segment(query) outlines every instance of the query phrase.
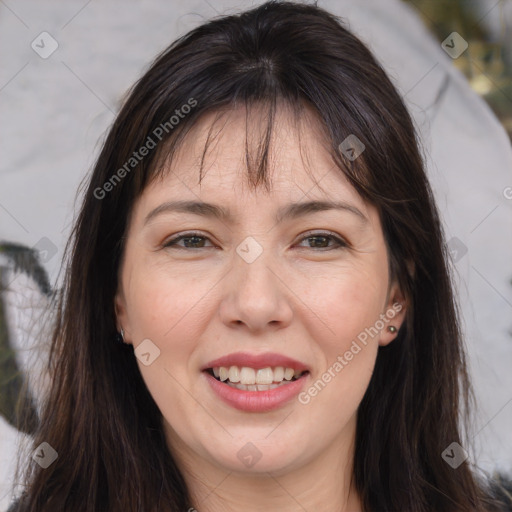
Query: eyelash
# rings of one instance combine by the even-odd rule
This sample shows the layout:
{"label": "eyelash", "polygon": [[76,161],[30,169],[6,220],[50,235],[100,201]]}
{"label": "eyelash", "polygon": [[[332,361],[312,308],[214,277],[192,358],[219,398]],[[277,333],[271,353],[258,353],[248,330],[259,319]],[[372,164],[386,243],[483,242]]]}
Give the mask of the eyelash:
{"label": "eyelash", "polygon": [[[298,241],[300,242],[312,238],[318,237],[321,238],[327,238],[335,241],[336,245],[335,247],[319,248],[314,252],[322,252],[328,250],[347,248],[349,244],[340,237],[330,232],[319,232],[317,233],[309,233]],[[176,243],[184,239],[193,238],[200,238],[209,240],[209,238],[198,232],[190,232],[178,236],[169,240],[162,245],[162,248],[172,248],[188,250],[189,249],[195,250],[208,248],[207,247],[193,248],[178,246]],[[316,249],[311,247],[309,248],[314,250]]]}

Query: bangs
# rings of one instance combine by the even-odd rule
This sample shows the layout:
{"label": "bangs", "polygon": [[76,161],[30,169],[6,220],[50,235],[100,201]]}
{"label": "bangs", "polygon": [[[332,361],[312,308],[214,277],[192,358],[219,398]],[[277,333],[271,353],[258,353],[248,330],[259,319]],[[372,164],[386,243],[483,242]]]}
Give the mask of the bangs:
{"label": "bangs", "polygon": [[292,101],[274,96],[268,99],[240,102],[236,101],[200,111],[194,118],[180,124],[169,138],[163,142],[156,152],[154,163],[143,171],[144,179],[140,182],[137,195],[141,194],[146,187],[159,180],[163,179],[173,172],[173,167],[186,141],[196,136],[209,113],[214,116],[207,129],[207,135],[198,164],[198,185],[202,181],[209,152],[214,148],[223,129],[231,120],[233,113],[244,108],[245,114],[244,162],[245,182],[253,193],[263,188],[268,194],[272,189],[274,144],[272,143],[276,125],[281,120],[286,118],[297,135],[298,147],[303,165],[308,175],[324,193],[319,181],[312,172],[305,146],[301,141],[305,124],[316,132],[316,138],[333,160],[333,168],[337,167],[350,182],[350,172],[337,153],[337,149],[318,113],[304,101]]}

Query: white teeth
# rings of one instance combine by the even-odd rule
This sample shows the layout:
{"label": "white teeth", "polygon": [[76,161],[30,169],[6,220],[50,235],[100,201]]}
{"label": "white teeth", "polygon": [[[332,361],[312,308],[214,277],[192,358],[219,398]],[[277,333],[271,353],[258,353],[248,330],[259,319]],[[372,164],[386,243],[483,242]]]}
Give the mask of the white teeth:
{"label": "white teeth", "polygon": [[283,380],[284,376],[284,368],[282,367],[276,367],[274,370],[274,381],[276,382],[280,382]]}
{"label": "white teeth", "polygon": [[283,383],[278,384],[262,385],[245,385],[237,383],[232,383],[228,380],[226,384],[234,388],[245,391],[266,391],[271,390],[283,385]]}
{"label": "white teeth", "polygon": [[287,380],[291,380],[293,377],[295,372],[294,371],[292,368],[286,368],[284,372],[284,379]]}
{"label": "white teeth", "polygon": [[297,378],[303,373],[299,370],[295,371],[293,368],[275,367],[276,368],[266,367],[261,369],[257,369],[246,367],[231,366],[229,367],[217,367],[213,368],[213,374],[223,382],[235,384],[239,384],[245,390],[254,386],[254,389],[248,389],[256,391],[260,385],[262,389],[264,388],[273,385],[276,385],[284,381],[291,381],[294,377]]}
{"label": "white teeth", "polygon": [[240,382],[240,372],[238,367],[236,366],[231,366],[229,370],[229,380],[234,383],[236,383]]}
{"label": "white teeth", "polygon": [[219,377],[221,381],[224,381],[228,379],[228,369],[224,367],[220,367],[219,370]]}
{"label": "white teeth", "polygon": [[274,377],[272,369],[269,367],[262,369],[258,369],[257,373],[256,374],[256,382],[257,384],[266,385],[272,384]]}
{"label": "white teeth", "polygon": [[256,383],[256,373],[254,369],[252,368],[246,367],[242,367],[240,373],[240,383],[243,384],[248,385],[252,385]]}

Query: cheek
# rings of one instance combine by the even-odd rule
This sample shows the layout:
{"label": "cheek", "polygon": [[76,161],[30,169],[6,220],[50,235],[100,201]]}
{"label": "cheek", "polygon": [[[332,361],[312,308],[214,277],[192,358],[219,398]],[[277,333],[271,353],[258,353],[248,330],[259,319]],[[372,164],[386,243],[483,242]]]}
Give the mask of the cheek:
{"label": "cheek", "polygon": [[194,272],[182,272],[172,271],[168,268],[145,266],[133,276],[128,309],[133,331],[136,335],[133,340],[142,339],[147,337],[153,339],[164,347],[173,341],[179,339],[181,347],[186,342],[186,338],[193,338],[194,327],[199,325],[194,320],[201,314],[207,302],[210,285],[206,280],[193,279]]}
{"label": "cheek", "polygon": [[134,349],[143,339],[150,339],[159,349],[159,356],[148,366],[137,360],[142,377],[151,395],[165,418],[172,417],[173,412],[186,410],[189,406],[190,396],[184,390],[190,388],[192,355],[199,339],[201,326],[196,317],[201,311],[201,297],[205,296],[205,291],[197,290],[197,285],[186,287],[192,281],[184,276],[170,275],[161,269],[157,271],[147,267],[132,275],[130,298],[128,309],[133,335]]}
{"label": "cheek", "polygon": [[337,318],[337,322],[336,326],[352,338],[356,337],[361,331],[374,325],[379,316],[383,304],[385,299],[385,283],[380,282],[372,276],[372,278],[363,278],[359,277],[355,279],[353,277],[341,293],[342,296],[341,313]]}
{"label": "cheek", "polygon": [[378,332],[375,328],[385,299],[386,283],[376,279],[375,273],[347,272],[348,273],[332,281],[329,287],[319,287],[317,291],[321,299],[316,306],[320,312],[324,312],[327,328],[317,319],[310,327],[316,342],[317,360],[321,362],[307,387],[299,397],[299,401],[309,413],[304,416],[308,426],[307,431],[316,432],[315,421],[328,412],[330,423],[324,427],[326,436],[335,436],[339,430],[340,426],[347,425],[355,413],[368,387],[374,367],[378,349]]}
{"label": "cheek", "polygon": [[160,265],[141,266],[131,274],[128,307],[128,312],[135,348],[143,339],[150,339],[160,350],[159,356],[149,367],[136,360],[147,387],[165,417],[169,417],[173,410],[181,410],[186,407],[190,397],[184,390],[191,387],[196,371],[194,353],[205,329],[208,318],[208,311],[212,306],[212,282],[205,278],[200,280],[197,273]]}
{"label": "cheek", "polygon": [[326,332],[325,340],[336,350],[342,349],[367,328],[373,326],[379,318],[386,297],[387,277],[380,273],[378,267],[361,266],[357,268],[351,267],[338,272],[329,279],[324,280],[313,285],[313,281],[309,282],[309,297],[311,308],[317,315],[317,325],[322,319],[324,326],[319,332]]}
{"label": "cheek", "polygon": [[316,359],[321,362],[312,378],[310,387],[305,390],[301,404],[309,405],[316,411],[330,410],[335,425],[345,424],[357,408],[368,386],[373,370],[378,349],[379,330],[375,327],[379,319],[386,296],[387,276],[382,266],[375,262],[371,265],[350,265],[335,274],[336,276],[310,287],[309,297],[316,313],[309,326],[310,333],[315,340],[317,355]]}

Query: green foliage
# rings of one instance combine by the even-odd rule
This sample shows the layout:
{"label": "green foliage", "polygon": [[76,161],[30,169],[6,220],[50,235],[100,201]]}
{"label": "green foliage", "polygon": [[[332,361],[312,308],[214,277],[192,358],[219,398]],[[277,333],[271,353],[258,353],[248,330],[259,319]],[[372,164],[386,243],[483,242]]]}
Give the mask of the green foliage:
{"label": "green foliage", "polygon": [[[476,10],[477,2],[468,0],[404,0],[409,4],[414,7],[425,23],[441,44],[451,32],[458,32],[468,43],[468,49],[460,57],[453,61],[455,66],[464,73],[473,89],[484,98],[504,126],[512,141],[512,65],[504,59],[507,31],[506,20],[502,20],[501,33],[496,37],[489,32],[483,22],[483,18],[490,15],[490,11],[482,14]],[[495,4],[490,10],[501,9],[504,1]]]}

